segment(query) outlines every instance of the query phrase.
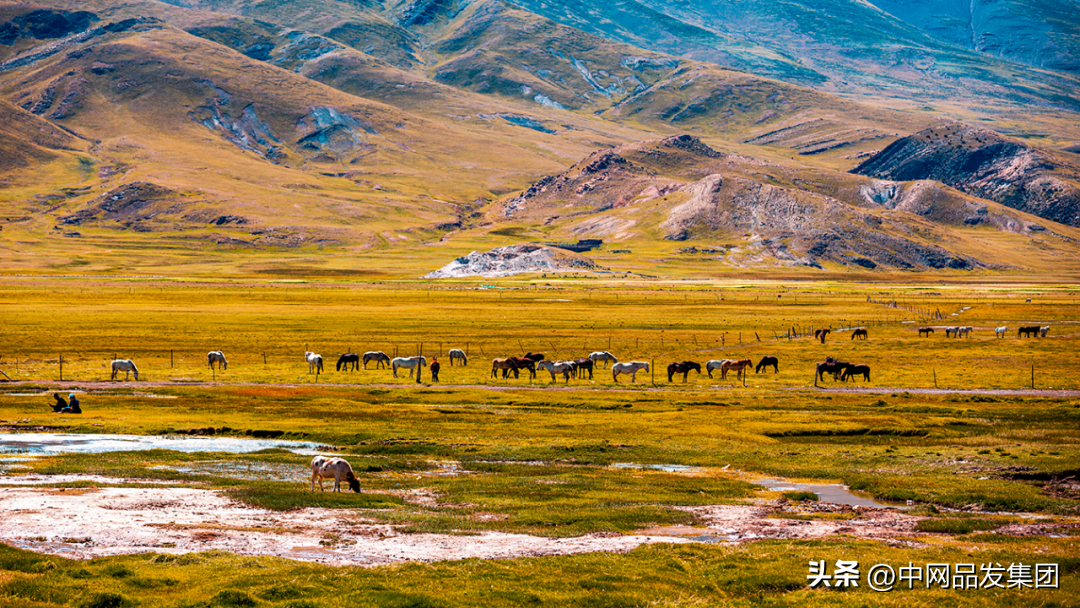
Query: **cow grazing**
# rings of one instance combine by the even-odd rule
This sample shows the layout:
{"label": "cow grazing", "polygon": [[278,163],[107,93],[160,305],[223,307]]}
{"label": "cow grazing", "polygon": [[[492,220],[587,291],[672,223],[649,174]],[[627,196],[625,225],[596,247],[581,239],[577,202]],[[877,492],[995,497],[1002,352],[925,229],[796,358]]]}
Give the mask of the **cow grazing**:
{"label": "cow grazing", "polygon": [[334,479],[334,491],[340,492],[341,482],[346,481],[353,492],[360,492],[360,484],[348,462],[340,458],[329,458],[317,455],[312,461],[312,481],[311,490],[314,491],[315,483],[318,479],[320,490],[324,492],[322,479]]}

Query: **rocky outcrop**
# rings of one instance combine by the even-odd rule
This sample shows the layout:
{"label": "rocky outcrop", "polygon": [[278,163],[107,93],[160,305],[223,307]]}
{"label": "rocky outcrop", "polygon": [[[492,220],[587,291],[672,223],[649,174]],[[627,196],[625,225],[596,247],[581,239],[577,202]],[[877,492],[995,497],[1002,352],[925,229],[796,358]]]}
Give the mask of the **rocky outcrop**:
{"label": "rocky outcrop", "polygon": [[429,279],[455,278],[475,276],[490,277],[501,277],[529,273],[592,271],[599,269],[596,264],[583,256],[567,251],[529,244],[508,246],[493,249],[487,252],[474,251],[423,277]]}
{"label": "rocky outcrop", "polygon": [[898,140],[854,169],[852,173],[896,181],[936,180],[970,194],[1048,219],[1080,227],[1080,165],[1072,165],[1047,153],[987,130],[960,125],[949,125],[928,129]]}
{"label": "rocky outcrop", "polygon": [[69,12],[44,9],[38,9],[22,15],[17,16],[4,23],[0,24],[0,44],[11,46],[21,38],[29,38],[41,40],[58,38],[82,32],[88,29],[92,23],[100,20],[98,16],[93,13],[86,11]]}

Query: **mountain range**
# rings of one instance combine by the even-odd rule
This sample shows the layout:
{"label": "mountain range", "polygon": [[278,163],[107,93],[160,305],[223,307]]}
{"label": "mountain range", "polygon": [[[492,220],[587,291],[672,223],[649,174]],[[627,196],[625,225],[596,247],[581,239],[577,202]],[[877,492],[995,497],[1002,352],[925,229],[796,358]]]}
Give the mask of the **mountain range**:
{"label": "mountain range", "polygon": [[578,237],[604,238],[608,265],[618,269],[645,251],[656,268],[689,255],[697,277],[736,268],[1046,271],[1077,257],[1080,113],[1075,2],[974,4],[861,2],[506,2],[499,0],[330,1],[180,0],[173,1],[48,0],[0,5],[0,245],[12,270],[115,270],[117,251],[133,266],[152,272],[382,272],[410,275],[435,268],[472,248]]}

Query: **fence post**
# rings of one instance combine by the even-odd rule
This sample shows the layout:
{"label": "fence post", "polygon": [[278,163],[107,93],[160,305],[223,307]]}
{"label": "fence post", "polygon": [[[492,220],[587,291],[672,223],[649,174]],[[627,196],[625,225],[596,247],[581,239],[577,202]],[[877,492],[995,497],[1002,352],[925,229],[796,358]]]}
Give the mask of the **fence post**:
{"label": "fence post", "polygon": [[1031,368],[1031,389],[1035,389],[1034,372],[1034,366],[1032,363]]}
{"label": "fence post", "polygon": [[59,359],[59,371],[60,381],[63,381],[63,356],[64,355],[60,354]]}
{"label": "fence post", "polygon": [[173,359],[173,354],[174,352],[171,348],[170,353],[170,368],[174,368]]}

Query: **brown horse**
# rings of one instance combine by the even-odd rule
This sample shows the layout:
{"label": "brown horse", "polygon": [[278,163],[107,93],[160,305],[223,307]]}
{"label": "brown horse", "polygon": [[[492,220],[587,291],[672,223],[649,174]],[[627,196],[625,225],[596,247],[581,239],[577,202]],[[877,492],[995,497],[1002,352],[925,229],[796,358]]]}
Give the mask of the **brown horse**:
{"label": "brown horse", "polygon": [[772,366],[774,369],[774,373],[778,373],[778,358],[774,356],[764,356],[761,360],[757,365],[755,369],[755,373],[760,373],[762,369],[766,369],[768,366]]}
{"label": "brown horse", "polygon": [[832,331],[829,329],[825,329],[821,329],[815,330],[814,335],[815,339],[818,339],[823,345],[825,342],[825,337]]}
{"label": "brown horse", "polygon": [[[536,362],[529,358],[510,357],[508,360],[512,362],[516,365],[516,370],[528,370],[532,379],[536,379]],[[504,370],[504,379],[508,373]],[[517,374],[515,370],[515,378]]]}
{"label": "brown horse", "polygon": [[746,369],[753,366],[752,360],[748,359],[741,360],[726,360],[721,367],[721,379],[726,379],[728,371],[735,371],[737,375],[737,379],[744,380]]}
{"label": "brown horse", "polygon": [[534,352],[526,354],[523,358],[531,360],[536,363],[545,359],[545,358],[543,353]]}
{"label": "brown horse", "polygon": [[856,328],[852,334],[852,340],[859,338],[864,339],[868,339],[868,332],[866,328]]}
{"label": "brown horse", "polygon": [[497,370],[503,370],[503,379],[507,377],[509,371],[513,371],[516,380],[519,376],[518,367],[512,358],[497,358],[492,360],[492,366],[491,377],[497,377]]}
{"label": "brown horse", "polygon": [[680,362],[672,362],[667,368],[669,383],[673,381],[674,374],[681,373],[684,375],[684,383],[688,382],[688,373],[693,370],[700,374],[701,368],[700,364],[690,361],[684,361]]}
{"label": "brown horse", "polygon": [[575,362],[577,366],[576,371],[576,377],[582,378],[586,370],[588,373],[590,381],[593,379],[594,361],[589,357],[579,359]]}
{"label": "brown horse", "polygon": [[924,335],[928,337],[929,335],[934,333],[934,328],[930,327],[922,327],[918,329],[918,333],[919,337],[923,337]]}
{"label": "brown horse", "polygon": [[824,374],[828,373],[833,375],[835,381],[842,372],[850,365],[846,362],[841,362],[836,360],[829,356],[824,362],[821,362],[816,365],[815,386],[816,386],[819,379],[823,380]]}
{"label": "brown horse", "polygon": [[870,378],[870,367],[867,365],[847,365],[844,370],[841,379],[842,381],[853,380],[856,375],[860,375],[864,376],[865,381],[869,382]]}

